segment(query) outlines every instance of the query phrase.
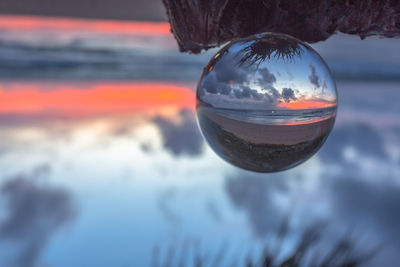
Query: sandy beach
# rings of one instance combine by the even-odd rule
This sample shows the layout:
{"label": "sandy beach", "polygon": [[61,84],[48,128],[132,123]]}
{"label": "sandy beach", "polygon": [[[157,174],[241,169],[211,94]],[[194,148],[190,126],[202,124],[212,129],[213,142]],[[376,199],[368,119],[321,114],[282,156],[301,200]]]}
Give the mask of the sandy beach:
{"label": "sandy beach", "polygon": [[219,125],[224,130],[234,135],[239,138],[255,144],[280,144],[291,145],[309,141],[321,136],[326,135],[330,130],[334,122],[334,118],[330,117],[319,121],[302,124],[278,125],[268,125],[251,123],[243,121],[236,120],[219,115],[206,108],[201,110],[202,114],[212,121]]}

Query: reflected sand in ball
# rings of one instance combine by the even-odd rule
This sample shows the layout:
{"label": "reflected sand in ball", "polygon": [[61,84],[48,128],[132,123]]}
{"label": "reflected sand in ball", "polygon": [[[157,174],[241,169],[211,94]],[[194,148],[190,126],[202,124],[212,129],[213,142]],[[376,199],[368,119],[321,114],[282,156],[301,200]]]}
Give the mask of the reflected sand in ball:
{"label": "reflected sand in ball", "polygon": [[276,172],[296,166],[311,157],[322,145],[333,127],[336,115],[337,97],[335,84],[327,66],[321,58],[312,48],[298,40],[286,35],[265,33],[238,40],[229,44],[214,56],[204,70],[197,89],[197,114],[200,127],[205,138],[213,150],[224,159],[241,168],[258,172]]}

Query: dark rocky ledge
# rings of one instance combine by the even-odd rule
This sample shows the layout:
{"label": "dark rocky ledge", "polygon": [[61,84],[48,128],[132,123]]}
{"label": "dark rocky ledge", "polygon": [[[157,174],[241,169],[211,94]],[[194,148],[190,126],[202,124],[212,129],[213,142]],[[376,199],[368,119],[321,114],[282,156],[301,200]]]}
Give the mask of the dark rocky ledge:
{"label": "dark rocky ledge", "polygon": [[400,37],[400,0],[163,0],[171,26],[172,31],[179,45],[181,51],[186,51],[198,53],[202,50],[217,46],[235,38],[268,31],[286,33],[310,43],[325,40],[336,32],[341,32],[360,36],[362,38],[373,35],[388,37]]}

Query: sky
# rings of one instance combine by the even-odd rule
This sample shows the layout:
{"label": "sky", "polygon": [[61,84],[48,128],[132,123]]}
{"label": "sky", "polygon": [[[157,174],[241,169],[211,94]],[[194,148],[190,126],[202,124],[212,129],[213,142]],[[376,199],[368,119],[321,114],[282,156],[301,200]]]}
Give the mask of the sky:
{"label": "sky", "polygon": [[161,0],[148,0],[144,1],[140,0],[115,0],[111,1],[105,0],[72,0],[68,1],[60,0],[21,0],[17,1],[9,0],[5,0],[0,2],[0,14],[40,15],[47,16],[75,17],[80,18],[103,19],[126,20],[159,21],[167,21],[165,10]]}
{"label": "sky", "polygon": [[[346,36],[337,36],[317,49],[335,68],[336,73],[348,74],[349,68],[358,70],[352,77],[363,77],[356,82],[342,79],[338,85],[340,95],[337,122],[327,142],[316,156],[297,168],[273,175],[259,175],[240,170],[223,161],[208,148],[198,129],[194,111],[196,83],[203,67],[216,51],[198,56],[180,54],[172,36],[166,34],[166,24],[116,23],[100,19],[92,23],[80,20],[64,20],[26,17],[8,17],[1,22],[0,65],[0,206],[0,265],[16,267],[57,266],[150,266],[158,253],[160,261],[167,261],[172,248],[189,249],[188,257],[212,255],[227,243],[227,260],[245,260],[248,252],[257,255],[288,213],[292,214],[291,234],[284,248],[289,250],[306,226],[322,220],[328,223],[321,249],[332,247],[332,240],[354,229],[360,250],[383,244],[385,248],[368,266],[395,266],[399,261],[399,234],[400,157],[399,84],[392,81],[365,81],[371,72],[378,73],[385,66],[395,79],[398,69],[397,40],[368,39],[364,41]],[[316,83],[312,77],[313,69],[306,65],[304,79],[307,84]],[[17,5],[21,3],[2,1],[0,5]],[[376,53],[377,44],[386,53]],[[339,54],[337,46],[345,52]]]}
{"label": "sky", "polygon": [[[336,86],[330,71],[325,63],[316,52],[296,41],[298,54],[286,55],[280,58],[273,51],[269,56],[271,57],[258,61],[252,61],[251,57],[262,56],[258,55],[251,56],[249,61],[242,61],[247,57],[249,49],[253,49],[257,44],[262,44],[267,51],[269,44],[275,49],[276,45],[272,42],[264,44],[258,40],[245,43],[241,41],[231,44],[216,54],[205,68],[199,84],[197,95],[200,100],[217,108],[233,108],[248,110],[303,109],[331,107],[336,105]],[[286,37],[273,37],[273,40],[284,40],[285,45],[290,45],[291,40],[287,41]]]}

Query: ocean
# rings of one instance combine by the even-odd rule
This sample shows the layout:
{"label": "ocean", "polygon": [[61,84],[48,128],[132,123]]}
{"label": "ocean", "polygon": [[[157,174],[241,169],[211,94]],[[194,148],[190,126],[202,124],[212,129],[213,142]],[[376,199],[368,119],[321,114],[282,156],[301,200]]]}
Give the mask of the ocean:
{"label": "ocean", "polygon": [[326,119],[336,116],[337,107],[320,108],[308,109],[296,109],[292,110],[286,109],[262,110],[249,110],[227,109],[209,107],[206,106],[202,109],[208,109],[215,114],[239,121],[245,121],[257,124],[264,125],[279,125],[300,124],[309,123]]}

